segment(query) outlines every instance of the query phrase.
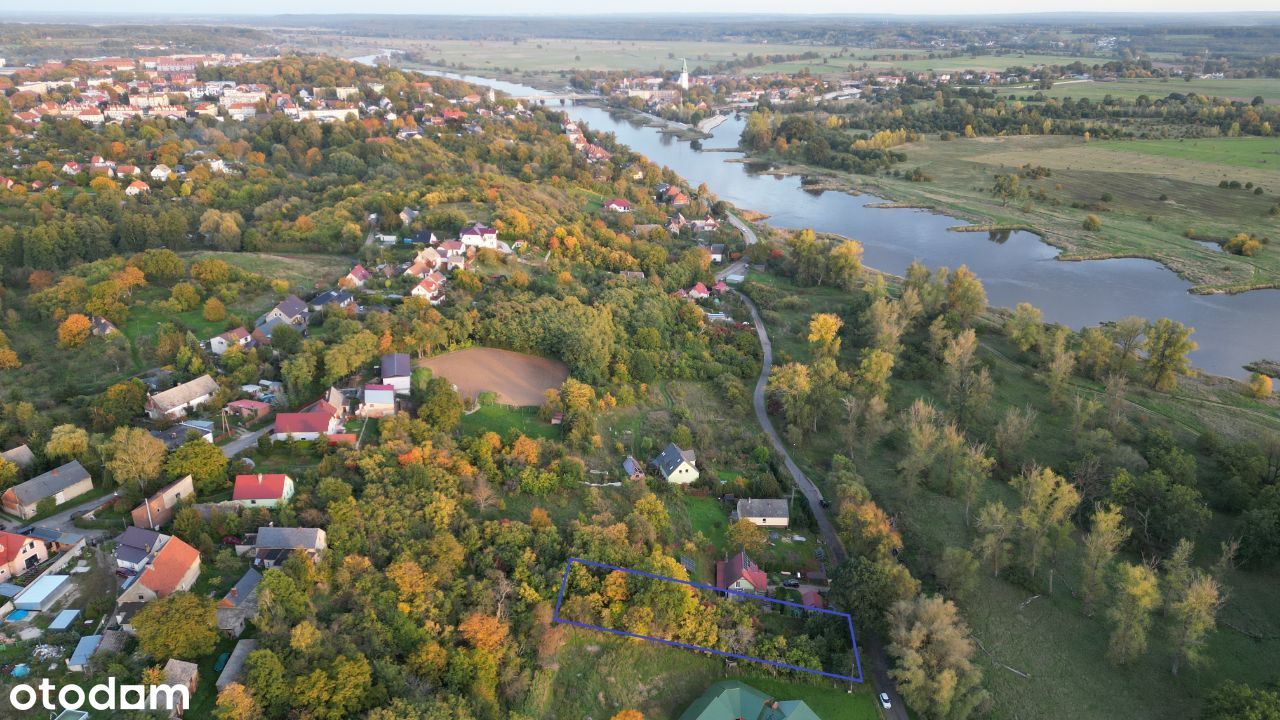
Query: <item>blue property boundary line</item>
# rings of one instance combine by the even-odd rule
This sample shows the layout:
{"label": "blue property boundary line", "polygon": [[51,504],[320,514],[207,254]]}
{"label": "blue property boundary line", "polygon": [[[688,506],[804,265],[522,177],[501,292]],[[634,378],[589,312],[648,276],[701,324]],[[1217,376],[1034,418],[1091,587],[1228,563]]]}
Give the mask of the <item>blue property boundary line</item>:
{"label": "blue property boundary line", "polygon": [[[560,623],[604,632],[620,636],[651,641],[683,649],[700,651],[726,657],[760,663],[785,669],[823,676],[845,681],[863,683],[864,679],[851,614],[823,608],[813,608],[802,604],[704,584],[578,558],[570,557],[567,561],[553,615],[552,622]],[[704,647],[651,636],[637,634],[592,624],[579,622],[562,618],[559,614],[567,588],[568,576],[574,562],[582,565],[637,575],[653,579],[677,583],[704,590],[743,597],[748,599],[790,606],[811,612],[818,612],[845,618],[849,630],[854,658],[853,667],[857,675],[845,675]]]}

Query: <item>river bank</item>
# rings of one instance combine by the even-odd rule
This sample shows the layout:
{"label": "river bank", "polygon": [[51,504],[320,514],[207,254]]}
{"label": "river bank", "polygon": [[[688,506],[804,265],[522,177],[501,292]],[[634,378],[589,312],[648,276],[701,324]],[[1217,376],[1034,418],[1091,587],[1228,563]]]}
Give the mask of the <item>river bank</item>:
{"label": "river bank", "polygon": [[[935,179],[921,182],[887,175],[859,175],[791,162],[770,152],[745,155],[737,161],[753,166],[768,166],[763,172],[777,176],[797,176],[809,191],[835,191],[858,195],[870,193],[888,200],[887,206],[925,209],[960,219],[982,229],[1019,229],[1032,233],[1062,252],[1057,258],[1064,261],[1143,259],[1159,263],[1190,284],[1189,293],[1200,295],[1229,295],[1280,288],[1280,253],[1267,247],[1252,257],[1232,255],[1195,241],[1203,234],[1190,228],[1216,227],[1216,236],[1230,237],[1238,227],[1263,236],[1280,223],[1269,222],[1257,208],[1243,209],[1230,205],[1215,209],[1220,189],[1183,182],[1159,197],[1179,197],[1181,202],[1155,199],[1156,191],[1140,192],[1129,174],[1053,168],[1052,175],[1039,184],[1037,178],[1023,179],[1023,184],[1053,201],[1033,201],[1029,198],[1006,202],[990,194],[991,177],[1001,172],[1015,172],[1021,167],[995,163],[1024,160],[1023,155],[1010,155],[1015,142],[1022,151],[1032,147],[1032,139],[1002,139],[972,147],[972,155],[964,148],[965,140],[945,142],[926,140],[899,147],[910,159],[900,167],[920,168]],[[1101,218],[1102,228],[1095,232],[1082,229],[1083,220],[1089,213]],[[1255,200],[1247,196],[1222,194],[1226,199],[1239,203]],[[1215,208],[1212,213],[1203,212],[1203,203]],[[1122,181],[1121,187],[1112,189],[1108,182]],[[1186,217],[1192,207],[1201,209]],[[1125,175],[1117,180],[1106,175]]]}

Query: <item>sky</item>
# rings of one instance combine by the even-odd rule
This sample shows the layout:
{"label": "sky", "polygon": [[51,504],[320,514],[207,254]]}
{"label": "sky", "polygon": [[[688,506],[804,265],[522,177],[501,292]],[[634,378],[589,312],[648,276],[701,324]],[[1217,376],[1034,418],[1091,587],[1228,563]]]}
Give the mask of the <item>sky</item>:
{"label": "sky", "polygon": [[[560,14],[654,13],[664,6],[651,0],[610,0],[601,4],[585,3],[581,0],[483,0],[468,2],[447,0],[186,0],[176,3],[171,0],[56,0],[45,5],[23,5],[28,10],[76,13],[100,13],[212,14],[343,13],[551,15]],[[958,3],[947,0],[898,0],[889,4],[854,3],[849,0],[789,0],[783,4],[775,0],[685,0],[664,14],[687,13],[854,14],[981,14],[1055,12],[1144,12],[1151,13],[1277,11],[1280,7],[1275,0],[1170,0],[986,0],[980,3]]]}

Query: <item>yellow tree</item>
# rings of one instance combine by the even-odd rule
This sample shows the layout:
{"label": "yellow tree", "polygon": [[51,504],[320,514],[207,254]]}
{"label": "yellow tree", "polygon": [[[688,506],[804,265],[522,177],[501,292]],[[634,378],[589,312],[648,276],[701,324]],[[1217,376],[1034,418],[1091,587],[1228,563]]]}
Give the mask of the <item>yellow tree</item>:
{"label": "yellow tree", "polygon": [[214,715],[218,720],[255,720],[261,716],[256,703],[243,684],[238,683],[230,683],[217,695],[217,708]]}
{"label": "yellow tree", "polygon": [[490,653],[494,653],[501,648],[506,640],[508,632],[507,626],[494,616],[476,611],[470,614],[459,626],[459,630],[467,641],[475,648]]}
{"label": "yellow tree", "polygon": [[812,316],[809,325],[808,340],[812,348],[815,359],[834,359],[838,356],[841,344],[839,333],[842,326],[842,321],[837,315],[828,313],[817,313]]}
{"label": "yellow tree", "polygon": [[767,540],[767,536],[764,529],[747,519],[743,518],[730,525],[727,531],[726,536],[731,546],[752,553],[762,550]]}
{"label": "yellow tree", "polygon": [[1113,625],[1107,656],[1115,665],[1129,664],[1145,651],[1147,646],[1147,634],[1151,621],[1152,612],[1162,602],[1158,581],[1154,572],[1146,565],[1125,563],[1119,567],[1114,601],[1107,614]]}
{"label": "yellow tree", "polygon": [[58,329],[58,336],[59,344],[65,348],[72,348],[79,347],[89,338],[91,330],[91,323],[89,318],[82,314],[76,313],[68,316],[60,325]]}

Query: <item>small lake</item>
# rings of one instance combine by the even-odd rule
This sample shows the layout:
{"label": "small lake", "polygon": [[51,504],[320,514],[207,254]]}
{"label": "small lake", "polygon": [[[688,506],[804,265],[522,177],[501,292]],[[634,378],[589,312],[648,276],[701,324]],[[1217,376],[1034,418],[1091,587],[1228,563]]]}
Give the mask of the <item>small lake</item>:
{"label": "small lake", "polygon": [[[1042,309],[1045,319],[1078,329],[1135,314],[1150,319],[1169,317],[1196,329],[1193,338],[1202,346],[1190,356],[1195,366],[1213,374],[1245,378],[1244,363],[1263,358],[1280,359],[1280,290],[1264,290],[1235,295],[1192,295],[1188,283],[1157,262],[1140,259],[1116,259],[1067,262],[1056,260],[1059,251],[1028,232],[1014,232],[998,243],[984,233],[958,233],[947,230],[963,222],[924,210],[868,208],[884,199],[871,195],[855,196],[840,192],[812,192],[803,188],[797,176],[778,177],[750,169],[739,152],[695,150],[690,144],[596,107],[567,105],[560,108],[592,129],[613,133],[619,141],[658,164],[668,166],[695,186],[704,183],[722,200],[769,215],[768,223],[781,227],[804,227],[857,239],[864,245],[866,265],[898,275],[915,259],[931,267],[966,265],[982,279],[991,304],[1008,308],[1025,301]],[[713,130],[704,148],[735,148],[745,120],[732,117]],[[460,79],[519,96],[546,94],[528,86],[481,77],[437,72],[432,74]]]}

